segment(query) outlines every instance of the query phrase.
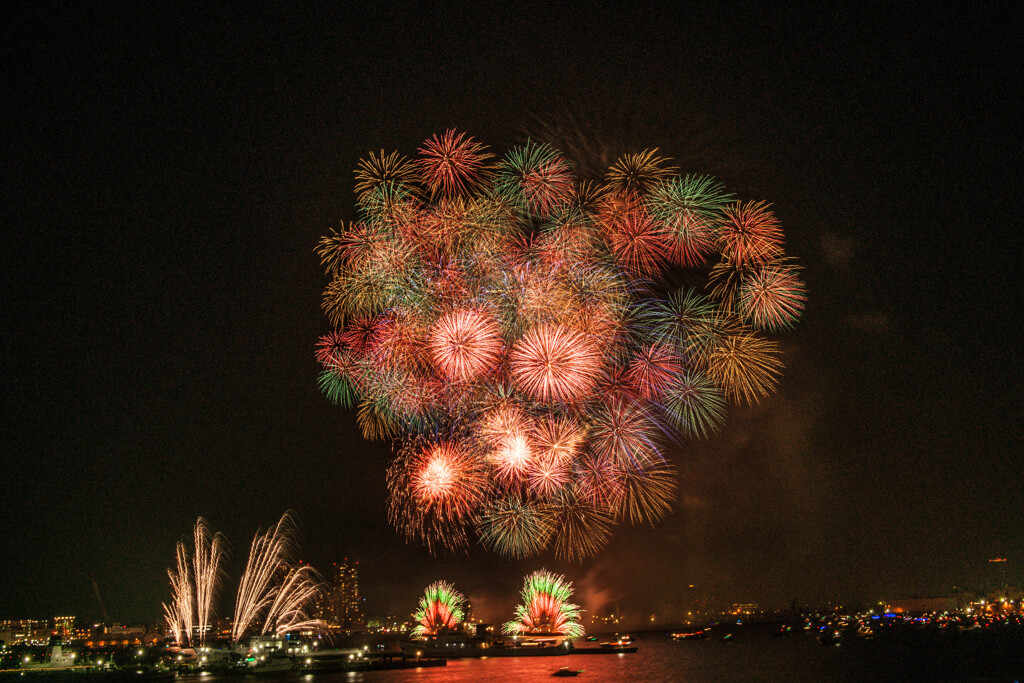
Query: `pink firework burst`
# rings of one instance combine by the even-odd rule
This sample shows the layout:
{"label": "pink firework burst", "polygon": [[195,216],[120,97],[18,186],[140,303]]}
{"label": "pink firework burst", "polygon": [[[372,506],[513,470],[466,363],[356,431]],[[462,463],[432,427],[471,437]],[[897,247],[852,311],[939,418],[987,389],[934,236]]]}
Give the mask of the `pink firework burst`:
{"label": "pink firework burst", "polygon": [[743,204],[737,202],[725,209],[719,232],[719,246],[723,255],[729,259],[738,268],[763,263],[773,260],[781,256],[783,252],[782,241],[783,235],[780,224],[767,203],[751,201]]}
{"label": "pink firework burst", "polygon": [[559,493],[570,481],[571,471],[567,460],[557,457],[552,457],[549,453],[533,459],[529,471],[529,480],[531,489],[539,495],[546,498],[552,497]]}
{"label": "pink firework burst", "polygon": [[421,158],[417,160],[423,180],[434,195],[440,194],[449,196],[465,192],[473,188],[487,169],[486,162],[493,156],[486,152],[486,146],[476,142],[464,132],[458,134],[453,127],[447,131],[439,138],[436,134],[424,142],[419,151]]}
{"label": "pink firework burst", "polygon": [[427,339],[432,361],[441,374],[449,379],[457,381],[467,381],[475,379],[485,374],[496,365],[501,356],[502,348],[499,326],[490,316],[476,310],[457,310],[445,314],[431,326]]}
{"label": "pink firework burst", "polygon": [[601,369],[602,356],[594,345],[581,333],[565,326],[557,325],[544,325],[528,332],[517,342],[508,355],[513,380],[519,388],[536,401],[571,403],[589,396],[595,385]]}

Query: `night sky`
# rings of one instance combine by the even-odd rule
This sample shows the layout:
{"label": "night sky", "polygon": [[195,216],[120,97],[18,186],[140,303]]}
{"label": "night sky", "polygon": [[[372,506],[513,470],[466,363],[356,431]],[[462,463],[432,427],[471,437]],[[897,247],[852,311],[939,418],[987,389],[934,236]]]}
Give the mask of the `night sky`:
{"label": "night sky", "polygon": [[[1012,583],[1024,584],[1024,461],[1022,454],[1021,274],[1019,73],[1011,66],[1021,18],[957,11],[854,16],[834,7],[821,15],[667,9],[571,11],[516,2],[489,9],[362,8],[321,15],[290,9],[260,16],[217,9],[186,15],[134,9],[119,13],[28,4],[10,12],[3,25],[3,359],[0,494],[0,618],[51,618],[60,612],[100,620],[93,578],[114,621],[156,621],[176,543],[201,514],[233,544],[229,573],[237,578],[253,533],[293,508],[299,519],[304,559],[323,569],[347,556],[359,561],[367,612],[408,614],[428,581],[451,579],[487,618],[508,619],[524,574],[543,566],[567,574],[583,607],[670,618],[699,590],[727,602],[864,602],[983,586],[991,557],[1006,557]],[[670,451],[681,475],[675,511],[654,528],[620,526],[603,554],[576,565],[547,556],[509,563],[474,547],[468,556],[431,557],[423,548],[407,546],[386,521],[384,477],[391,446],[361,440],[353,414],[333,406],[318,392],[314,341],[330,328],[319,306],[326,278],[314,249],[320,236],[354,215],[353,168],[370,149],[414,154],[421,141],[454,125],[500,153],[545,129],[582,133],[596,149],[623,153],[657,146],[686,172],[713,173],[741,198],[771,201],[785,228],[787,253],[798,257],[810,293],[799,327],[779,336],[787,366],[778,394],[753,409],[732,409],[722,434]]]}

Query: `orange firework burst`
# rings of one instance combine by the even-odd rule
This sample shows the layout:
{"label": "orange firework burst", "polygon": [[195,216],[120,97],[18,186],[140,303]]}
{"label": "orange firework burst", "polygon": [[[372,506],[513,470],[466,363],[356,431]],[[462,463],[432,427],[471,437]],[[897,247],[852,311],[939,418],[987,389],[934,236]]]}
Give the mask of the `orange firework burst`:
{"label": "orange firework burst", "polygon": [[726,208],[719,229],[719,242],[722,254],[738,267],[762,263],[779,258],[783,254],[782,239],[782,231],[779,222],[770,209],[770,205],[763,202],[748,202],[742,205],[738,202]]}
{"label": "orange firework burst", "polygon": [[627,154],[618,159],[609,170],[607,175],[608,185],[611,191],[627,196],[640,194],[650,189],[662,181],[671,177],[676,169],[669,166],[661,166],[668,161],[656,155],[659,149],[655,148],[635,154]]}

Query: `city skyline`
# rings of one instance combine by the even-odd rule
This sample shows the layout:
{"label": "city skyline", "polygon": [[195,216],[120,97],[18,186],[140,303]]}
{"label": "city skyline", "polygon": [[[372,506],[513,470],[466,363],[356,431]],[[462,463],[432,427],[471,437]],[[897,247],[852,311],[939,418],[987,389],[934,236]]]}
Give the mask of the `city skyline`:
{"label": "city skyline", "polygon": [[[1019,384],[1021,239],[1012,206],[1019,168],[1006,46],[1013,24],[981,11],[802,12],[656,8],[628,15],[610,7],[574,15],[558,8],[381,10],[365,6],[334,15],[213,11],[205,16],[33,7],[15,9],[5,28],[13,123],[6,127],[3,185],[12,232],[4,252],[4,421],[0,486],[0,618],[71,613],[93,620],[143,621],[167,601],[176,545],[200,515],[232,543],[226,567],[237,582],[252,534],[294,509],[305,561],[323,572],[341,557],[360,561],[360,595],[383,612],[409,612],[427,584],[451,580],[481,614],[511,614],[522,577],[542,568],[567,576],[585,610],[621,603],[645,611],[682,604],[692,583],[741,603],[786,604],[937,594],[984,578],[989,558],[1006,558],[1011,584],[1023,579]],[[315,251],[320,236],[355,217],[354,169],[369,152],[414,154],[423,141],[454,126],[501,153],[545,134],[585,158],[603,159],[655,147],[684,172],[711,174],[741,198],[771,202],[808,287],[807,307],[799,326],[778,335],[786,368],[775,397],[730,411],[722,433],[668,450],[681,478],[673,508],[657,525],[619,526],[600,555],[579,562],[558,561],[552,553],[509,562],[473,544],[466,554],[439,554],[406,543],[388,522],[386,480],[392,445],[363,441],[353,412],[331,405],[317,386],[316,340],[330,329],[319,306],[326,279]]]}

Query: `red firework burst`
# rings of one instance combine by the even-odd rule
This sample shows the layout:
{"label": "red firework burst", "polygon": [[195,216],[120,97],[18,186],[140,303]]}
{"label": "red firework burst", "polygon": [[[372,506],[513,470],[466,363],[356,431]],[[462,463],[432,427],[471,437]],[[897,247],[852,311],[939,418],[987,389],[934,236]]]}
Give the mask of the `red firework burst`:
{"label": "red firework burst", "polygon": [[799,316],[806,302],[806,292],[803,284],[793,267],[782,265],[769,265],[752,271],[744,275],[739,294],[739,304],[742,314],[757,327],[772,330],[791,326]]}
{"label": "red firework burst", "polygon": [[709,220],[703,217],[685,214],[674,217],[670,225],[671,233],[669,252],[672,262],[687,268],[701,266],[714,248],[716,232],[714,227]]}
{"label": "red firework burst", "polygon": [[316,345],[316,359],[321,365],[328,366],[333,365],[337,356],[345,350],[345,345],[343,337],[340,331],[334,330],[325,335],[321,336]]}
{"label": "red firework burst", "polygon": [[454,128],[448,130],[439,138],[436,134],[426,141],[419,150],[421,158],[417,160],[423,180],[434,195],[440,194],[449,196],[465,192],[473,187],[487,169],[486,162],[493,156],[485,151],[486,147],[464,133],[458,133]]}
{"label": "red firework burst", "polygon": [[610,459],[590,455],[584,458],[578,463],[577,478],[577,496],[583,502],[600,509],[616,509],[620,504],[626,490],[621,478],[620,471]]}
{"label": "red firework burst", "polygon": [[435,367],[447,378],[457,381],[468,381],[486,374],[500,359],[502,348],[499,326],[490,316],[476,310],[456,310],[443,315],[430,329],[427,339],[427,344]]}
{"label": "red firework burst", "polygon": [[662,396],[682,370],[683,363],[677,352],[667,345],[660,343],[655,343],[643,347],[631,361],[627,373],[628,380],[639,394],[645,398],[656,399]]}
{"label": "red firework burst", "polygon": [[617,263],[629,271],[642,276],[650,276],[661,272],[667,263],[671,252],[671,235],[666,226],[653,218],[641,204],[634,202],[627,202],[625,207],[616,204],[612,207],[607,221],[609,248]]}
{"label": "red firework burst", "polygon": [[749,202],[742,204],[737,202],[725,209],[719,232],[719,245],[722,252],[737,268],[771,261],[781,256],[783,252],[782,241],[783,235],[780,224],[767,203],[761,202]]}
{"label": "red firework burst", "polygon": [[601,369],[602,357],[594,345],[583,335],[573,329],[559,325],[546,325],[531,330],[518,341],[508,355],[513,379],[518,387],[532,398],[542,402],[554,402],[571,403],[586,397],[592,392]]}
{"label": "red firework burst", "polygon": [[341,333],[340,337],[343,344],[353,351],[352,352],[358,356],[362,356],[368,352],[370,344],[378,319],[373,316],[358,316],[351,321]]}
{"label": "red firework burst", "polygon": [[529,472],[530,488],[540,496],[549,498],[555,495],[569,482],[571,473],[568,462],[561,458],[544,455],[533,460]]}
{"label": "red firework burst", "polygon": [[429,510],[447,519],[458,519],[467,517],[482,504],[485,498],[486,474],[478,458],[470,451],[452,442],[440,442],[429,445],[414,455],[410,462],[410,485],[414,496],[418,502]]}
{"label": "red firework burst", "polygon": [[376,365],[383,369],[392,368],[407,370],[419,369],[425,365],[423,349],[425,332],[420,324],[407,315],[392,314],[378,319],[367,342],[366,348]]}
{"label": "red firework burst", "polygon": [[523,195],[529,209],[534,215],[544,218],[548,217],[556,207],[566,202],[572,197],[575,184],[574,174],[566,161],[559,155],[527,171],[522,177],[521,186]]}

